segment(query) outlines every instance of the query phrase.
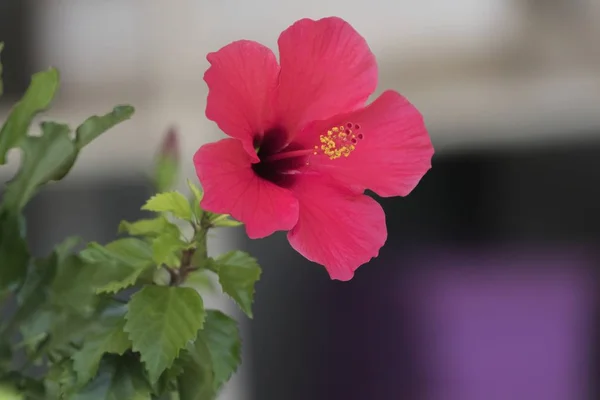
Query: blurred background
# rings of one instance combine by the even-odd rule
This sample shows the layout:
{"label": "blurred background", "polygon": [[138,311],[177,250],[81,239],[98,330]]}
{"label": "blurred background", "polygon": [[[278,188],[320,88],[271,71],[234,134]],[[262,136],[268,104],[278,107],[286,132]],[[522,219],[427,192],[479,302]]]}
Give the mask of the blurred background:
{"label": "blurred background", "polygon": [[[388,217],[389,240],[377,259],[359,269],[354,280],[346,283],[330,281],[325,270],[302,259],[288,245],[283,234],[251,243],[241,231],[216,237],[210,247],[215,254],[239,245],[255,254],[265,271],[257,289],[254,321],[241,318],[245,340],[243,369],[222,394],[221,400],[380,399],[475,400],[571,400],[600,398],[600,320],[597,273],[600,262],[600,8],[599,0],[393,0],[365,1],[185,0],[0,0],[0,40],[6,42],[3,58],[6,95],[0,101],[1,118],[26,87],[32,73],[52,65],[62,70],[61,94],[46,117],[78,124],[90,115],[105,113],[118,103],[132,103],[137,115],[86,148],[69,178],[38,196],[28,209],[29,230],[35,252],[42,255],[68,234],[79,234],[88,240],[111,241],[120,219],[133,219],[151,190],[147,178],[156,149],[168,127],[174,125],[181,135],[184,172],[180,183],[195,177],[191,157],[200,145],[223,136],[204,115],[206,54],[240,38],[257,40],[275,49],[278,34],[298,18],[337,15],[349,21],[369,42],[380,63],[380,90],[392,87],[407,96],[424,114],[436,151],[432,169],[409,197],[381,200]],[[7,181],[18,166],[18,153],[11,153],[10,166],[0,171],[0,181]],[[232,310],[231,304],[214,300],[214,305]]]}

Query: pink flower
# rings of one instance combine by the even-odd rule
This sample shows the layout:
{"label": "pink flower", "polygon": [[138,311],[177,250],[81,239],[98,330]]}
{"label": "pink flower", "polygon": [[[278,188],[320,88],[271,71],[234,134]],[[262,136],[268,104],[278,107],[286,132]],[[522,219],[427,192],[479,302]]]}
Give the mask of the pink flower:
{"label": "pink flower", "polygon": [[207,56],[211,65],[203,77],[209,88],[206,116],[217,124],[230,138],[202,146],[194,156],[196,171],[205,191],[202,208],[217,213],[227,213],[244,223],[249,238],[261,238],[281,230],[288,231],[288,239],[293,248],[309,260],[324,265],[332,279],[349,280],[359,266],[377,256],[387,237],[384,211],[377,202],[363,193],[368,188],[383,197],[408,195],[431,166],[433,150],[421,113],[403,97],[394,91],[386,91],[368,106],[364,104],[377,87],[377,67],[375,58],[364,39],[343,19],[333,17],[317,20],[301,19],[281,33],[278,41],[280,63],[270,49],[256,42],[244,40],[234,42]]}

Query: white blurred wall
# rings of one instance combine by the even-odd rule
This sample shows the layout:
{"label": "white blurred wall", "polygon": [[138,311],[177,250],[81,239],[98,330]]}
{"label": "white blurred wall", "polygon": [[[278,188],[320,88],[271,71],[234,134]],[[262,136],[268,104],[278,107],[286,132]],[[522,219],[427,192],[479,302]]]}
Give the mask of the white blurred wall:
{"label": "white blurred wall", "polygon": [[160,0],[46,0],[36,5],[39,66],[56,65],[62,70],[63,86],[61,99],[53,113],[78,121],[92,112],[103,112],[116,102],[132,102],[139,110],[132,122],[104,137],[85,153],[78,170],[81,174],[102,173],[114,168],[128,174],[128,165],[142,170],[150,161],[152,153],[165,127],[174,122],[181,128],[185,143],[185,156],[189,159],[201,143],[220,137],[219,131],[203,117],[206,91],[201,75],[207,66],[204,55],[238,38],[255,39],[275,48],[278,33],[298,18],[338,15],[348,20],[367,38],[381,65],[381,88],[392,87],[404,93],[422,110],[431,129],[437,149],[451,149],[490,143],[538,139],[538,135],[558,135],[563,128],[600,126],[600,58],[595,44],[600,37],[600,7],[595,0],[458,0],[451,2],[443,0],[382,0],[378,1],[308,0],[301,2],[223,0],[219,1],[180,0],[175,2]]}

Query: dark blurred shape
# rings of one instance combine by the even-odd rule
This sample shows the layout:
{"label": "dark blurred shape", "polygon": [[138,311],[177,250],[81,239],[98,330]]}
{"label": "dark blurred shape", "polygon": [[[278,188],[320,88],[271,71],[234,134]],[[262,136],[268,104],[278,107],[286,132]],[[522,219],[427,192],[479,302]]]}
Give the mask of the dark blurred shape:
{"label": "dark blurred shape", "polygon": [[31,57],[34,54],[31,49],[31,45],[32,41],[30,36],[33,31],[31,27],[31,11],[30,0],[0,0],[0,41],[5,43],[4,49],[1,56],[3,68],[4,95],[0,101],[5,102],[13,101],[22,95],[29,83],[32,72],[31,67],[32,62]]}
{"label": "dark blurred shape", "polygon": [[[437,352],[431,352],[430,344],[423,341],[423,325],[442,337],[446,328],[437,315],[421,305],[430,297],[440,293],[436,285],[450,285],[445,289],[459,294],[470,286],[485,290],[485,282],[498,283],[497,290],[506,294],[545,291],[544,298],[499,298],[471,322],[479,328],[495,320],[507,333],[516,321],[525,320],[523,337],[488,336],[487,341],[514,350],[536,340],[528,335],[559,327],[561,319],[572,337],[561,336],[560,330],[546,333],[546,341],[539,342],[540,364],[566,360],[564,366],[554,365],[536,370],[535,383],[512,392],[511,400],[531,400],[529,394],[544,393],[544,379],[552,379],[576,364],[563,379],[563,392],[553,399],[571,400],[586,392],[597,394],[598,357],[593,355],[600,338],[596,329],[598,322],[595,271],[600,263],[596,249],[600,236],[600,140],[543,147],[512,148],[435,157],[432,169],[408,198],[380,199],[387,213],[389,238],[379,257],[358,270],[354,279],[346,283],[331,281],[322,267],[309,263],[291,249],[282,234],[261,241],[250,241],[241,235],[240,242],[257,257],[265,270],[257,290],[254,320],[247,326],[250,336],[252,365],[248,367],[254,387],[253,398],[263,400],[378,399],[449,400],[439,393],[432,366],[440,366],[444,355],[456,350],[456,341],[468,339],[468,331],[453,332],[456,340],[443,342]],[[463,392],[456,388],[456,393],[484,393],[500,382],[510,383],[513,375],[507,374],[489,382],[473,380],[463,382]],[[456,249],[459,259],[471,260],[471,270],[482,273],[481,285],[462,271],[464,266],[454,257],[443,258],[447,249]],[[478,362],[493,365],[500,353],[482,351]],[[446,318],[461,314],[461,302],[456,298],[457,304],[447,303]],[[494,319],[494,308],[505,313],[505,319]],[[539,316],[536,323],[536,314],[556,310],[556,315]],[[528,308],[532,319],[518,315]],[[559,341],[564,348],[553,348]],[[583,290],[577,284],[586,281]]]}
{"label": "dark blurred shape", "polygon": [[116,238],[119,224],[122,220],[132,220],[139,219],[143,214],[140,208],[152,193],[148,184],[141,181],[131,181],[114,179],[98,181],[73,183],[69,185],[59,183],[54,189],[44,190],[33,199],[26,208],[28,238],[35,256],[44,256],[50,253],[56,244],[61,243],[67,236],[77,236],[83,239],[82,244],[93,240],[103,244]]}

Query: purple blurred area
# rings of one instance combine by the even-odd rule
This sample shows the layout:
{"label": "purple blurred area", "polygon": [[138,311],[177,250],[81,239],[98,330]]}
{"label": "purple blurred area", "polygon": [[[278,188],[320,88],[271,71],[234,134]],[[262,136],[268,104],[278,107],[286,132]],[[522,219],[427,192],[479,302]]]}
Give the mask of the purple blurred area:
{"label": "purple blurred area", "polygon": [[476,254],[468,250],[448,252],[436,250],[434,258],[423,260],[420,272],[415,274],[411,291],[417,304],[414,311],[417,315],[416,329],[427,385],[425,398],[433,400],[527,400],[531,399],[560,400],[589,398],[590,375],[589,371],[593,340],[592,330],[596,296],[594,292],[594,277],[590,272],[593,263],[582,251],[553,249],[519,250],[504,248]]}

